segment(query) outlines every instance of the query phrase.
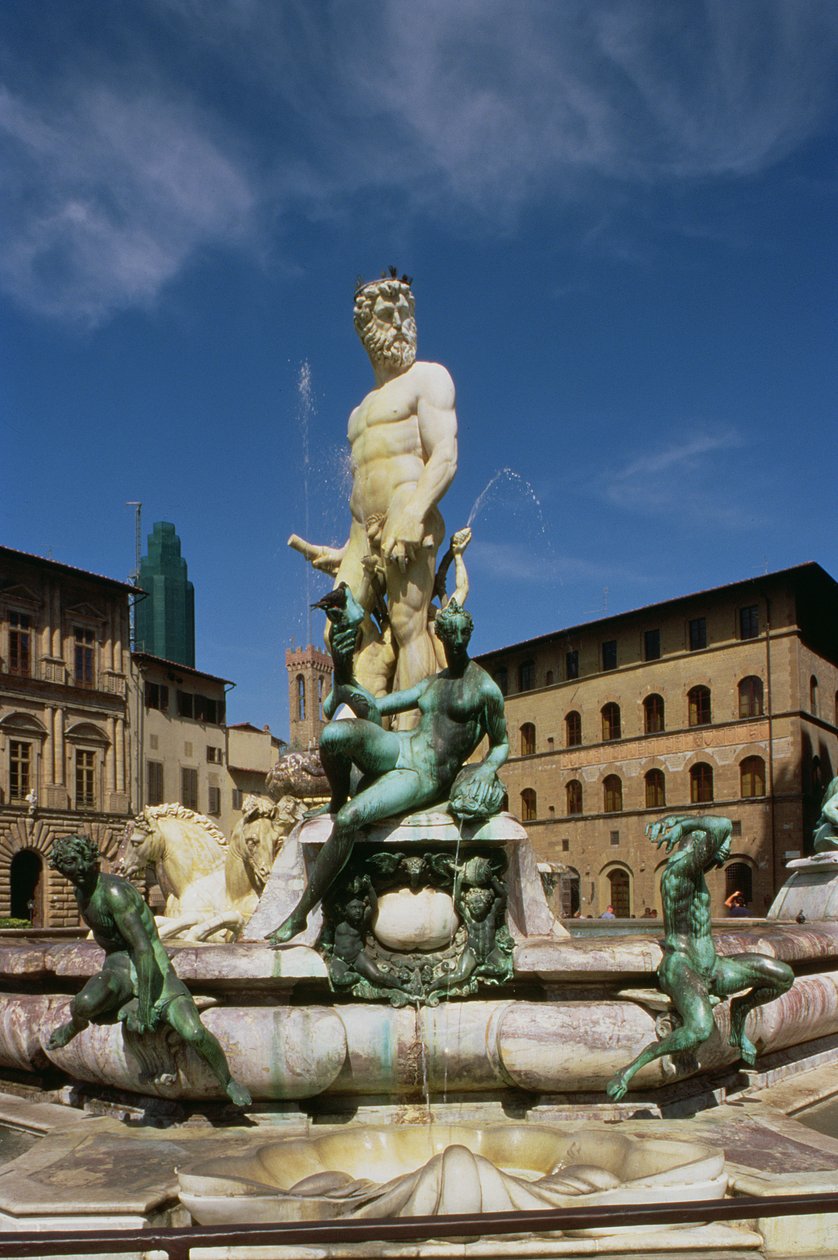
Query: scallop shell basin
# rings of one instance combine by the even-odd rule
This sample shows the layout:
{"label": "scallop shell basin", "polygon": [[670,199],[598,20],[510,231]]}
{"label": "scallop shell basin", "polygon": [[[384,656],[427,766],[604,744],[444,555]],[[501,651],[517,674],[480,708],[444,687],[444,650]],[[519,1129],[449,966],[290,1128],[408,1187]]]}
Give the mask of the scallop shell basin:
{"label": "scallop shell basin", "polygon": [[280,1139],[261,1143],[245,1155],[198,1162],[178,1170],[181,1201],[200,1225],[216,1225],[246,1220],[255,1222],[434,1215],[462,1212],[521,1211],[598,1204],[658,1203],[665,1198],[694,1201],[722,1198],[727,1187],[723,1153],[697,1143],[623,1135],[602,1127],[511,1125],[471,1126],[434,1124],[425,1126],[351,1127],[313,1137]]}

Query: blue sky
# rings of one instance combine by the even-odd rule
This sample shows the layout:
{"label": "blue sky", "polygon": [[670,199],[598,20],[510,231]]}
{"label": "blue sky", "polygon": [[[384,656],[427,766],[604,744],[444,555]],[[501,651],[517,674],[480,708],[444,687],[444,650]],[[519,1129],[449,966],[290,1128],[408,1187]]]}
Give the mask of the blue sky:
{"label": "blue sky", "polygon": [[[291,530],[333,543],[346,536],[345,417],[371,385],[370,368],[351,324],[353,282],[392,263],[415,277],[420,356],[445,362],[457,382],[461,465],[442,507],[450,531],[461,526],[492,476],[507,467],[478,516],[468,557],[478,652],[576,622],[811,559],[836,574],[834,321],[838,8],[815,0],[626,0],[457,0],[281,0],[154,0],[116,5],[110,0],[6,0],[0,8],[0,366],[5,439],[0,504],[3,543],[121,578],[133,568],[133,500],[143,501],[144,535],[157,519],[175,522],[195,585],[198,667],[236,680],[229,715],[288,733],[284,649],[309,637],[307,605],[325,586],[284,543]],[[307,363],[311,406],[299,387]]]}

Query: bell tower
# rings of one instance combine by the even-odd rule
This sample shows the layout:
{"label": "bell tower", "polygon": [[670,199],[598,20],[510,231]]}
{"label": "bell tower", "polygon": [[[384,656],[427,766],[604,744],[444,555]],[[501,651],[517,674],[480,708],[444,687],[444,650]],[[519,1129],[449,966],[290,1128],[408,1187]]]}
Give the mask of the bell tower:
{"label": "bell tower", "polygon": [[331,686],[332,662],[329,655],[309,645],[304,648],[286,649],[286,667],[288,674],[289,698],[289,740],[291,750],[305,750],[314,749],[318,746],[320,733],[326,721],[323,715],[322,704]]}

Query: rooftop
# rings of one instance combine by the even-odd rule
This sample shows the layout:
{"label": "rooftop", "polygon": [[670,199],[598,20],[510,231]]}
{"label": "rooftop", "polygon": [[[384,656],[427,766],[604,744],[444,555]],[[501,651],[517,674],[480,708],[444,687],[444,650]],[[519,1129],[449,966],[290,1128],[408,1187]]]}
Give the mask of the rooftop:
{"label": "rooftop", "polygon": [[62,562],[56,561],[50,558],[0,545],[0,562],[6,558],[30,561],[35,561],[56,571],[67,574],[93,580],[124,591],[134,593],[140,593],[140,588],[130,583],[115,579]]}
{"label": "rooftop", "polygon": [[810,561],[791,567],[758,575],[704,590],[690,592],[648,605],[613,613],[525,639],[518,642],[479,653],[476,658],[482,661],[497,655],[546,643],[562,636],[569,636],[583,629],[611,624],[617,621],[634,616],[647,615],[655,611],[663,611],[688,599],[701,599],[724,592],[731,592],[738,588],[750,587],[777,579],[806,579],[822,582],[838,593],[838,584],[819,564]]}
{"label": "rooftop", "polygon": [[193,677],[202,678],[227,685],[231,687],[237,685],[231,680],[210,674],[190,666],[145,652],[138,652],[134,651],[131,658],[140,665],[144,663],[155,664],[165,667],[169,670],[187,674]]}

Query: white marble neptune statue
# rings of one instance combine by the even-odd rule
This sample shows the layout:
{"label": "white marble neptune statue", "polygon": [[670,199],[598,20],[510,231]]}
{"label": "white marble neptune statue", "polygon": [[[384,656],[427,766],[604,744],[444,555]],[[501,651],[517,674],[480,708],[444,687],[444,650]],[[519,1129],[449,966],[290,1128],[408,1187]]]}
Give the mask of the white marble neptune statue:
{"label": "white marble neptune statue", "polygon": [[356,679],[375,695],[410,688],[439,669],[429,621],[437,550],[444,536],[444,524],[438,505],[453,480],[457,463],[457,426],[454,385],[449,372],[440,364],[417,361],[414,298],[409,277],[398,277],[392,267],[385,277],[357,287],[354,303],[354,323],[371,361],[376,384],[349,416],[348,430],[353,480],[350,501],[351,519],[349,537],[342,547],[317,546],[293,534],[288,542],[317,568],[334,575],[336,585],[345,581],[366,613],[355,665]]}

